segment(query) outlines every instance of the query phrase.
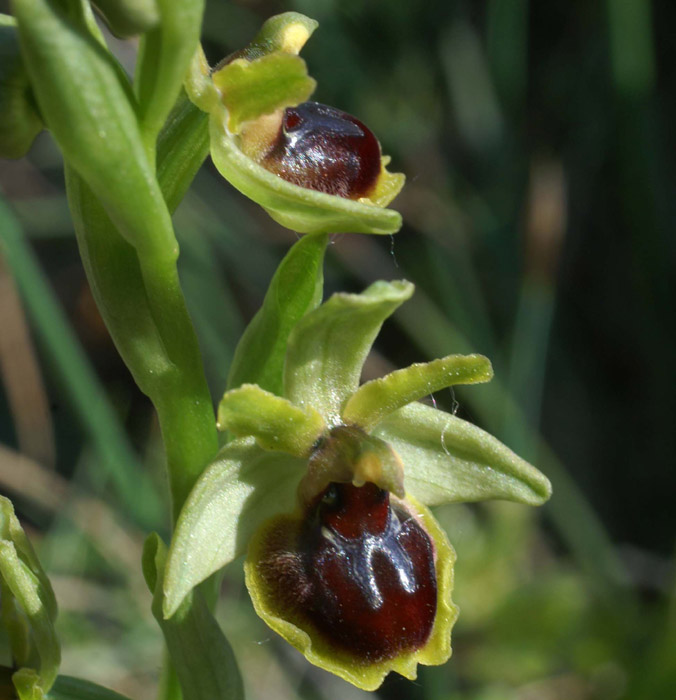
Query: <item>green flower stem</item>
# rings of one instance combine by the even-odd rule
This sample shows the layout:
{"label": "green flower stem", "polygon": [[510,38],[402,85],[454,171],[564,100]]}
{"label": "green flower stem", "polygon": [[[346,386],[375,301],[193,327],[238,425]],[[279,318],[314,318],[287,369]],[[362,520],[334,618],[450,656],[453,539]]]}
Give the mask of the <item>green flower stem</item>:
{"label": "green flower stem", "polygon": [[[143,557],[143,573],[149,588],[153,593],[152,611],[163,632],[176,674],[180,682],[185,700],[243,700],[244,695],[242,679],[231,647],[212,614],[207,603],[199,590],[193,591],[183,602],[171,619],[166,619],[163,613],[163,593],[167,551],[165,545],[156,533],[152,533],[145,542]],[[160,697],[167,698],[175,697],[175,684],[169,682],[162,687]]]}
{"label": "green flower stem", "polygon": [[178,282],[176,268],[165,259],[150,261],[143,270],[138,252],[122,238],[99,202],[77,173],[67,166],[66,177],[68,196],[84,266],[98,305],[119,351],[142,391],[150,397],[157,409],[166,449],[173,508],[176,515],[197,477],[217,449],[217,437],[211,400],[202,368],[201,356]]}

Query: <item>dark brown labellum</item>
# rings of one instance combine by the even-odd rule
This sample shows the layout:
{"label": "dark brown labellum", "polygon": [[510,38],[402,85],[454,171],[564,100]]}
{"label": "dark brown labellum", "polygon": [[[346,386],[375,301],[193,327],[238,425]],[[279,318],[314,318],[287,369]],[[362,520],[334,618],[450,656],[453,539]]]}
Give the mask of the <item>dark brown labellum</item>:
{"label": "dark brown labellum", "polygon": [[403,652],[419,650],[429,638],[436,614],[437,588],[433,546],[428,535],[414,517],[402,507],[391,503],[389,493],[370,483],[358,488],[351,484],[332,483],[309,509],[299,530],[289,540],[281,533],[269,539],[269,548],[260,569],[281,604],[301,627],[316,629],[332,647],[370,663],[392,658]]}
{"label": "dark brown labellum", "polygon": [[353,199],[367,196],[374,190],[381,168],[381,155],[379,143],[374,135],[364,124],[354,117],[337,109],[314,102],[307,102],[294,107],[285,109],[277,138],[260,162],[263,166],[291,183],[314,190]]}

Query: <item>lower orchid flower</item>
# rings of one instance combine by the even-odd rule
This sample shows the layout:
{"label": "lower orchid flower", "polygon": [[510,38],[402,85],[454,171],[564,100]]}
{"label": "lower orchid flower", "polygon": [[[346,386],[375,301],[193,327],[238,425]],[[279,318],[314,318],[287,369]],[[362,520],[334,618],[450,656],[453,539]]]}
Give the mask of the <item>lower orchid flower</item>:
{"label": "lower orchid flower", "polygon": [[[537,506],[546,501],[551,491],[548,479],[493,437],[462,419],[417,401],[447,386],[490,381],[491,363],[481,355],[453,355],[425,364],[416,364],[359,386],[363,364],[384,320],[414,292],[412,284],[402,282],[377,282],[361,294],[338,294],[299,318],[286,341],[281,388],[276,393],[246,382],[226,392],[219,407],[219,425],[231,438],[197,483],[180,516],[166,567],[164,613],[171,617],[190,590],[248,549],[245,567],[246,583],[257,613],[274,630],[304,654],[309,661],[366,690],[376,689],[390,670],[414,680],[418,664],[443,664],[451,655],[450,636],[458,611],[451,598],[455,552],[427,506],[499,498]],[[309,236],[296,247],[314,245]]]}

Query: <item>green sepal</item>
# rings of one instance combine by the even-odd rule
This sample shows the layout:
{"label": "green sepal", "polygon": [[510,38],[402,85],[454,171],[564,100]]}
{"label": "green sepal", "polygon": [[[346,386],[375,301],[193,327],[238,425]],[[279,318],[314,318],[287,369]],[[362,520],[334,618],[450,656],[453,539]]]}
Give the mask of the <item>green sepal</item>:
{"label": "green sepal", "polygon": [[93,0],[93,4],[113,34],[121,38],[125,38],[144,33],[154,28],[160,22],[160,14],[156,0]]}
{"label": "green sepal", "polygon": [[0,158],[20,158],[26,154],[38,133],[44,128],[20,52],[18,34],[15,18],[5,15],[0,15]]}
{"label": "green sepal", "polygon": [[358,425],[368,432],[388,415],[408,404],[436,391],[455,385],[489,382],[494,374],[489,359],[480,355],[451,355],[428,363],[419,363],[393,372],[383,377],[365,383],[349,398],[342,412],[343,419],[346,423]]}
{"label": "green sepal", "polygon": [[307,100],[314,91],[317,83],[308,76],[306,63],[297,55],[280,52],[274,52],[250,62],[243,58],[235,60],[213,74],[213,82],[221,94],[221,99],[227,110],[228,115],[227,126],[231,134],[238,134],[243,123],[285,107],[294,106]]}
{"label": "green sepal", "polygon": [[289,334],[297,322],[308,312],[316,308],[321,302],[323,287],[323,263],[328,237],[324,235],[302,237],[290,249],[278,267],[271,281],[262,306],[247,327],[236,348],[228,377],[228,388],[233,389],[245,383],[254,383],[266,390],[281,396],[283,389],[283,370]]}
{"label": "green sepal", "polygon": [[551,485],[548,479],[534,467],[519,457],[497,439],[474,425],[445,412],[414,402],[388,416],[374,429],[373,434],[390,443],[404,463],[406,492],[425,504],[431,506],[455,502],[471,502],[492,499],[503,499],[530,505],[541,505],[551,496]]}
{"label": "green sepal", "polygon": [[307,465],[307,460],[278,452],[269,452],[260,448],[253,438],[241,438],[226,445],[197,481],[179,516],[169,552],[164,583],[164,614],[167,618],[172,616],[192,589],[245,551],[251,536],[265,519],[280,511],[291,511],[295,506],[297,485]]}
{"label": "green sepal", "polygon": [[[39,658],[39,669],[27,669],[19,676],[22,698],[40,697],[40,693],[46,693],[52,685],[57,675],[60,662],[60,648],[54,626],[57,610],[56,602],[51,585],[29,541],[19,523],[10,500],[0,496],[0,574],[2,594],[2,622],[7,624],[10,635],[19,633],[20,639],[10,639],[13,653],[21,647],[24,657],[16,659],[17,665],[32,664],[36,661],[32,645]],[[25,636],[26,630],[17,625],[16,617],[12,615],[15,611],[11,605],[12,599],[28,622],[30,629],[30,639]]]}
{"label": "green sepal", "polygon": [[244,700],[244,694],[242,678],[232,649],[200,592],[195,591],[186,596],[170,620],[163,615],[164,595],[164,578],[167,562],[167,551],[164,543],[157,533],[151,533],[144,543],[143,560],[143,571],[147,584],[153,584],[152,612],[162,630],[173,667],[178,677],[185,700],[214,700],[221,697],[230,700]]}
{"label": "green sepal", "polygon": [[401,214],[393,210],[382,208],[366,200],[353,200],[312,190],[290,183],[265,169],[243,153],[227,130],[227,113],[225,108],[216,106],[210,116],[211,152],[213,161],[220,173],[238,190],[263,207],[272,218],[282,225],[299,233],[329,233],[350,232],[354,233],[391,234],[397,232],[402,224]]}
{"label": "green sepal", "polygon": [[344,402],[357,390],[364,361],[385,319],[413,293],[414,286],[407,281],[385,282],[380,281],[373,284],[361,294],[335,294],[325,303],[302,318],[294,328],[289,338],[284,375],[284,396],[299,406],[311,406],[320,412],[329,426],[342,423],[341,412]]}
{"label": "green sepal", "polygon": [[301,408],[282,398],[264,390],[253,384],[245,384],[226,393],[220,403],[218,410],[218,430],[227,430],[237,437],[253,436],[262,448],[268,450],[276,450],[300,457],[308,456],[313,445],[325,430],[326,426],[320,414],[311,407]]}

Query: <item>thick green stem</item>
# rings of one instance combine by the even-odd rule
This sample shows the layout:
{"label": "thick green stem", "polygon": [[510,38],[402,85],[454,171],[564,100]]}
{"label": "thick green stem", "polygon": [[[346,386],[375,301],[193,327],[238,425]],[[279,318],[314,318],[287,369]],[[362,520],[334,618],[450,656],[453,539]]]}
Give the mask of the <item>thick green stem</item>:
{"label": "thick green stem", "polygon": [[173,508],[176,516],[194,482],[218,447],[212,403],[204,375],[197,341],[188,315],[171,253],[153,260],[146,256],[143,265],[136,250],[121,236],[101,205],[77,173],[67,166],[66,173],[68,196],[82,258],[94,295],[117,348],[142,391],[150,397],[157,410],[166,450]]}

